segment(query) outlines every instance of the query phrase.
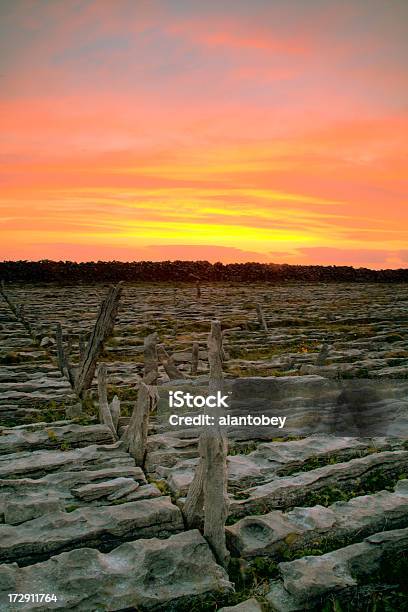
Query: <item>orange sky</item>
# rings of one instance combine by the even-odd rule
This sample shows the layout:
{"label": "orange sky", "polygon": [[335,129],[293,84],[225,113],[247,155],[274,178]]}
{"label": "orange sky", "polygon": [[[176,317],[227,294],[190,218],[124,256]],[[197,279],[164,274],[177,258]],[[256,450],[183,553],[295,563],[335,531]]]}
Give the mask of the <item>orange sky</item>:
{"label": "orange sky", "polygon": [[406,34],[408,2],[402,0],[140,0],[14,0],[0,5],[0,120],[1,140],[0,259],[195,259],[353,265],[376,267],[408,267],[407,141],[408,129],[408,38]]}

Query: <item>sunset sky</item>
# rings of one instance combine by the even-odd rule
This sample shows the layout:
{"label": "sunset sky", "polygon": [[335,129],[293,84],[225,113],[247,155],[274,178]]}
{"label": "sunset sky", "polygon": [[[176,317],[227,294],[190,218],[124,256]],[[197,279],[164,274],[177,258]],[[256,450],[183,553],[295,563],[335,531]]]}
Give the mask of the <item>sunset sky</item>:
{"label": "sunset sky", "polygon": [[227,262],[249,261],[351,265],[373,267],[408,267],[408,0],[0,0],[0,232],[0,259],[112,259],[123,260],[204,259]]}

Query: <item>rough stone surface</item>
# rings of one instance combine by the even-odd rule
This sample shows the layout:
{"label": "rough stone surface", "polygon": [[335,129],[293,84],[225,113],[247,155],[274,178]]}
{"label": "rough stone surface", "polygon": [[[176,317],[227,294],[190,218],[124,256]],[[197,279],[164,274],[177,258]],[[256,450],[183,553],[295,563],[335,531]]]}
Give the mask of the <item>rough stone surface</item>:
{"label": "rough stone surface", "polygon": [[[28,478],[0,480],[0,521],[9,524],[18,524],[41,516],[47,511],[63,510],[73,506],[86,506],[109,505],[111,496],[119,495],[120,499],[128,501],[147,498],[157,497],[161,495],[158,488],[147,483],[141,468],[133,466],[94,470],[84,470],[75,472],[65,471],[51,473],[39,479],[32,479]],[[85,491],[85,498],[76,496],[73,491],[82,487],[88,487]],[[105,483],[113,480],[115,484],[106,488]],[[97,494],[91,494],[96,486]]]}
{"label": "rough stone surface", "polygon": [[106,497],[109,499],[118,499],[123,496],[134,491],[138,488],[139,484],[132,479],[120,477],[113,479],[98,483],[94,483],[75,488],[71,491],[74,496],[85,501],[92,501],[101,498]]}
{"label": "rough stone surface", "polygon": [[[57,555],[48,561],[22,568],[14,564],[0,566],[1,601],[5,601],[9,592],[41,592],[58,594],[58,600],[52,609],[73,610],[80,612],[89,612],[93,610],[122,610],[130,608],[149,610],[160,607],[168,611],[175,610],[180,600],[194,601],[209,595],[214,596],[231,592],[233,588],[225,571],[217,565],[207,543],[197,530],[176,534],[167,539],[143,539],[123,544],[106,555],[94,549],[85,548]],[[31,603],[19,609],[43,610],[43,604]]]}
{"label": "rough stone surface", "polygon": [[82,448],[64,451],[45,451],[23,452],[0,456],[0,478],[17,478],[23,475],[29,475],[33,477],[39,477],[51,472],[68,470],[77,471],[88,469],[108,468],[134,465],[134,460],[117,445],[101,446],[92,445]]}
{"label": "rough stone surface", "polygon": [[266,484],[248,489],[246,499],[231,501],[230,512],[232,516],[242,516],[247,513],[256,513],[261,514],[273,509],[285,508],[303,503],[310,492],[320,490],[328,486],[335,486],[339,489],[349,489],[357,477],[363,481],[370,475],[381,469],[382,475],[394,475],[403,471],[408,465],[408,451],[386,451],[354,459],[350,461],[326,466],[290,477],[277,478]]}
{"label": "rough stone surface", "polygon": [[0,454],[6,454],[17,453],[23,451],[32,451],[40,449],[50,449],[59,447],[64,443],[70,447],[79,447],[88,446],[91,444],[110,444],[114,442],[112,435],[108,428],[104,425],[97,424],[88,426],[84,426],[73,424],[62,426],[56,426],[50,422],[43,430],[4,429],[0,438]]}
{"label": "rough stone surface", "polygon": [[255,598],[251,598],[238,604],[234,606],[229,606],[221,608],[218,612],[262,612],[262,606]]}
{"label": "rough stone surface", "polygon": [[314,609],[317,602],[322,600],[330,594],[340,592],[344,594],[356,590],[361,582],[365,581],[378,571],[381,560],[385,554],[398,555],[408,548],[408,528],[399,530],[387,531],[370,536],[363,541],[320,556],[310,556],[290,562],[278,564],[283,580],[274,582],[267,598],[268,603],[278,612],[289,612],[297,610]]}
{"label": "rough stone surface", "polygon": [[[403,441],[386,438],[374,438],[362,440],[355,438],[340,438],[323,434],[318,434],[299,440],[284,442],[273,442],[259,444],[256,450],[246,455],[239,454],[227,457],[228,481],[230,491],[243,489],[270,481],[276,476],[282,476],[297,469],[301,471],[304,464],[310,459],[319,460],[327,460],[334,459],[338,462],[342,460],[350,459],[378,450],[400,449]],[[161,465],[155,467],[156,473],[167,478],[168,484],[172,492],[178,496],[185,496],[192,479],[197,460],[195,457],[190,459],[180,459],[171,467]],[[197,451],[190,442],[187,448]],[[174,448],[174,455],[178,454]]]}
{"label": "rough stone surface", "polygon": [[18,526],[0,525],[0,559],[2,563],[16,561],[20,564],[32,563],[63,551],[85,546],[107,549],[127,540],[166,535],[183,530],[184,526],[180,511],[167,496],[155,499],[136,501],[117,505],[94,508],[80,508],[71,512],[51,512]]}
{"label": "rough stone surface", "polygon": [[226,527],[228,546],[238,555],[247,558],[265,555],[275,557],[282,555],[285,551],[306,548],[313,543],[317,546],[322,538],[330,540],[334,546],[349,538],[357,539],[384,529],[394,529],[408,526],[408,479],[398,482],[395,492],[382,491],[378,493],[354,498],[347,502],[337,502],[326,508],[318,505],[310,508],[297,508],[287,513],[276,511],[260,516],[245,517],[233,525]]}
{"label": "rough stone surface", "polygon": [[[20,577],[22,581],[4,585],[6,593],[58,589],[74,600],[62,601],[60,609],[102,610],[159,608],[171,611],[184,596],[184,606],[200,609],[195,583],[206,582],[198,591],[207,593],[219,605],[217,581],[207,575],[214,563],[207,545],[193,554],[210,554],[211,562],[201,558],[189,565],[189,553],[194,543],[174,554],[172,540],[161,540],[149,570],[143,560],[149,530],[156,535],[159,513],[128,511],[138,503],[162,505],[164,485],[177,497],[186,494],[198,455],[199,427],[169,427],[168,391],[180,389],[194,394],[206,394],[209,381],[207,336],[213,317],[222,321],[224,358],[223,370],[231,394],[230,416],[275,414],[288,417],[285,428],[229,426],[228,486],[234,517],[267,512],[259,516],[249,516],[228,528],[231,543],[245,558],[239,566],[243,573],[254,557],[265,554],[278,562],[289,553],[315,547],[316,539],[330,550],[378,531],[405,526],[407,482],[402,480],[394,493],[382,492],[329,506],[298,507],[288,513],[279,511],[308,503],[307,493],[327,487],[352,493],[355,481],[388,476],[391,482],[408,472],[402,449],[408,426],[408,285],[333,283],[202,285],[199,301],[194,287],[147,284],[125,284],[113,338],[105,343],[107,397],[120,396],[123,414],[131,414],[136,397],[135,378],[144,372],[143,337],[155,331],[168,354],[175,354],[180,378],[170,381],[161,363],[157,372],[159,403],[149,423],[146,461],[143,466],[151,481],[96,423],[84,427],[62,419],[77,417],[80,404],[67,379],[58,371],[55,329],[60,321],[70,362],[77,369],[107,287],[102,283],[61,286],[6,283],[14,309],[0,297],[0,521],[8,548],[20,563],[38,563],[42,544],[50,561],[28,567],[2,566],[3,575]],[[284,611],[309,608],[279,580],[270,589]],[[134,527],[137,554],[114,556]],[[340,579],[324,561],[315,577],[329,585]],[[352,577],[358,584],[341,588],[345,595],[368,583],[361,569]],[[260,331],[254,304],[260,303],[268,332]],[[336,565],[344,578],[353,563],[346,567],[338,554]],[[381,555],[368,564],[371,578],[381,563]],[[336,585],[316,597],[324,599],[338,594]],[[89,400],[96,400],[96,379],[90,381]],[[122,416],[118,423],[122,435],[131,418]],[[304,557],[305,565],[296,566],[302,584],[302,568],[315,566]],[[324,360],[317,357],[326,343],[331,347]],[[244,602],[234,609],[246,610],[253,603]],[[377,541],[382,556],[389,545]],[[191,361],[193,347],[197,360],[192,372]],[[41,540],[33,534],[39,520]],[[36,424],[12,427],[32,419]],[[59,545],[73,551],[61,555]],[[378,453],[379,459],[365,459],[371,453]],[[297,582],[288,569],[287,581]],[[399,550],[390,548],[390,555],[399,556]]]}

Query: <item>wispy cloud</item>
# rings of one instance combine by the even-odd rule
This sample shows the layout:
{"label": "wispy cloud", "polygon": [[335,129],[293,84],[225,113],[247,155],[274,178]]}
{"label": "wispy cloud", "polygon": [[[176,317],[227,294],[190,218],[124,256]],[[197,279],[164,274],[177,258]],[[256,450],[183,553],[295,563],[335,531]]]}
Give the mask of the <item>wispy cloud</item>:
{"label": "wispy cloud", "polygon": [[406,59],[408,50],[405,26],[408,10],[406,2],[379,0],[357,3],[329,0],[278,2],[235,0],[229,3],[170,0],[55,2],[2,5],[0,71],[3,96],[0,107],[2,197],[0,207],[3,256],[57,256],[59,250],[72,257],[124,257],[133,253],[155,257],[175,252],[225,258],[257,257],[268,262],[271,251],[294,262],[341,262],[375,265],[403,263],[408,234],[406,133],[408,128]]}

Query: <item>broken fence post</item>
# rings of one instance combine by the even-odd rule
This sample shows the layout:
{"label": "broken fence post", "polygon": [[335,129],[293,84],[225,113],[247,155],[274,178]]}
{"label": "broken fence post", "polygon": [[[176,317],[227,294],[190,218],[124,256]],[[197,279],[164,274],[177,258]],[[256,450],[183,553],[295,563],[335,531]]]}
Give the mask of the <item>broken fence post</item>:
{"label": "broken fence post", "polygon": [[114,427],[116,432],[118,431],[118,426],[121,413],[121,408],[120,401],[117,395],[115,395],[112,400],[112,401],[109,406],[111,414]]}
{"label": "broken fence post", "polygon": [[62,325],[58,321],[56,329],[56,334],[57,356],[58,366],[62,374],[65,375],[65,369],[66,365],[65,360],[65,353],[63,345]]}
{"label": "broken fence post", "polygon": [[63,375],[68,379],[72,387],[74,387],[75,381],[75,377],[74,370],[71,365],[69,358],[69,345],[65,351],[63,340],[63,335],[61,323],[57,323],[55,338],[56,339],[57,357],[58,366],[61,373]]}
{"label": "broken fence post", "polygon": [[157,402],[157,388],[151,384],[154,382],[154,373],[152,370],[144,380],[139,379],[138,384],[138,394],[136,403],[128,426],[122,437],[123,446],[126,451],[128,451],[135,460],[136,465],[143,467],[146,453],[149,418],[149,413],[155,409]]}
{"label": "broken fence post", "polygon": [[328,343],[324,343],[321,348],[316,359],[315,365],[320,366],[321,366],[325,365],[330,351],[330,347]]}
{"label": "broken fence post", "polygon": [[[215,424],[207,426],[201,434],[199,442],[200,457],[193,481],[189,489],[184,509],[187,525],[191,527],[197,527],[201,522],[204,513],[204,535],[211,546],[219,563],[224,566],[228,565],[229,553],[226,547],[225,530],[225,524],[228,513],[227,474],[227,465],[226,461],[228,445],[227,440],[218,423],[219,411],[215,410],[212,415],[215,419]],[[210,368],[209,387],[209,394],[212,395],[223,390],[224,384],[222,368],[222,338],[220,321],[212,321],[208,343],[208,348]]]}
{"label": "broken fence post", "polygon": [[74,389],[78,396],[82,397],[84,393],[90,386],[94,376],[98,358],[103,349],[104,342],[112,333],[117,313],[122,287],[122,283],[118,283],[115,287],[110,288],[108,294],[101,304],[96,322],[81,359],[75,379]]}
{"label": "broken fence post", "polygon": [[144,374],[143,378],[146,379],[151,372],[153,377],[152,382],[155,383],[158,377],[158,365],[157,342],[157,333],[155,332],[145,337],[144,342]]}
{"label": "broken fence post", "polygon": [[108,402],[107,395],[107,368],[105,363],[101,363],[98,368],[98,386],[99,408],[99,419],[100,423],[106,425],[110,429],[115,440],[118,440],[116,429],[113,422],[112,416]]}
{"label": "broken fence post", "polygon": [[191,372],[192,375],[196,375],[198,370],[199,356],[199,344],[196,342],[193,343],[192,351]]}
{"label": "broken fence post", "polygon": [[79,359],[81,360],[84,355],[86,346],[86,342],[83,334],[80,334],[79,337],[78,341],[79,349]]}
{"label": "broken fence post", "polygon": [[268,328],[263,311],[262,306],[258,303],[257,302],[256,307],[258,318],[259,323],[262,329],[266,332],[268,332]]}
{"label": "broken fence post", "polygon": [[156,407],[158,399],[157,389],[155,385],[157,381],[158,375],[157,333],[153,333],[144,338],[144,372],[143,379],[138,378],[138,395],[129,424],[122,438],[123,446],[135,459],[136,465],[143,466],[146,454],[149,417],[150,412],[154,411]]}
{"label": "broken fence post", "polygon": [[176,380],[185,379],[185,375],[178,369],[175,363],[173,358],[168,354],[163,345],[158,346],[158,354],[159,352],[161,362],[170,380]]}
{"label": "broken fence post", "polygon": [[16,307],[9,295],[6,291],[6,286],[4,280],[2,280],[1,283],[1,293],[3,297],[6,301],[14,314],[17,316]]}

